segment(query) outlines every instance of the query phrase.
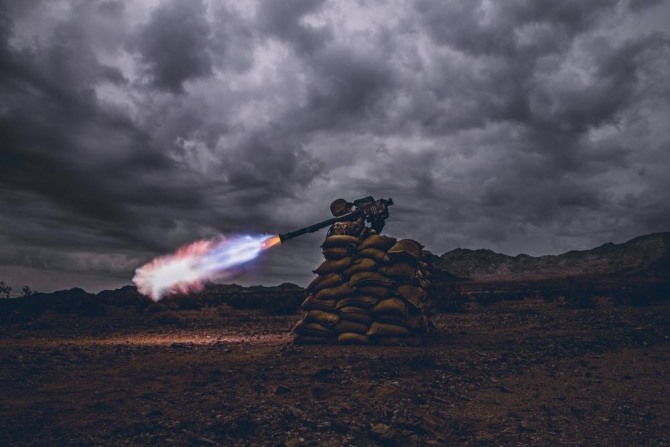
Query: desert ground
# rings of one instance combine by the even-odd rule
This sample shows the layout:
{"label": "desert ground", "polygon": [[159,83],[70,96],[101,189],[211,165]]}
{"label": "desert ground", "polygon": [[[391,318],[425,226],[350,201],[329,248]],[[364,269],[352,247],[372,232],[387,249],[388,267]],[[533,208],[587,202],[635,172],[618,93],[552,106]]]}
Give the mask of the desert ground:
{"label": "desert ground", "polygon": [[438,314],[428,348],[361,346],[292,346],[290,331],[300,314],[272,315],[262,310],[239,310],[227,306],[151,313],[112,307],[100,315],[86,316],[48,311],[33,318],[3,322],[0,328],[0,445],[7,446],[399,446],[452,445],[475,446],[657,446],[670,445],[670,305],[658,304],[636,307],[596,300],[590,308],[576,308],[538,299],[481,305],[468,305],[460,312]]}

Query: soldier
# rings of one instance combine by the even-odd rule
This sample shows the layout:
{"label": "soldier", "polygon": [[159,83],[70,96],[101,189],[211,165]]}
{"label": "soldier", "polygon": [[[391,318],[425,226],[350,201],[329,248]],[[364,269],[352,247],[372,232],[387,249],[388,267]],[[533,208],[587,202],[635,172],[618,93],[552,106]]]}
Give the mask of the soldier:
{"label": "soldier", "polygon": [[[364,218],[358,216],[355,220],[347,221],[335,222],[330,228],[327,235],[329,236],[334,235],[346,235],[359,236],[361,232],[365,227]],[[336,217],[338,217],[346,214],[352,212],[353,203],[348,202],[344,199],[340,198],[332,202],[330,206],[331,213]]]}

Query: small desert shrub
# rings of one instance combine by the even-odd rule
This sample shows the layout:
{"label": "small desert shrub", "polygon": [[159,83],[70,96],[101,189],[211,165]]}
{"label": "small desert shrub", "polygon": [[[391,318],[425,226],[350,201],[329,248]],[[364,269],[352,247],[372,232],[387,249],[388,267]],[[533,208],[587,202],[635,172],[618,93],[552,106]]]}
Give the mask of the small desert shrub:
{"label": "small desert shrub", "polygon": [[586,293],[577,293],[568,297],[568,307],[579,309],[593,309],[595,306],[595,300],[593,295]]}
{"label": "small desert shrub", "polygon": [[161,312],[165,310],[165,309],[162,305],[155,303],[153,303],[148,306],[144,311],[145,314],[156,314]]}
{"label": "small desert shrub", "polygon": [[78,306],[75,313],[78,315],[86,317],[97,317],[106,315],[107,311],[105,306],[99,302],[95,301],[84,301]]}
{"label": "small desert shrub", "polygon": [[156,315],[150,320],[155,323],[161,325],[176,325],[180,326],[185,323],[184,319],[176,312],[172,311],[167,311]]}
{"label": "small desert shrub", "polygon": [[203,306],[199,299],[195,296],[183,296],[180,295],[176,296],[172,296],[165,298],[162,302],[163,305],[168,306],[181,310],[200,310]]}
{"label": "small desert shrub", "polygon": [[226,304],[221,304],[215,308],[216,310],[216,314],[221,317],[223,317],[230,316],[234,311],[234,309],[230,306]]}

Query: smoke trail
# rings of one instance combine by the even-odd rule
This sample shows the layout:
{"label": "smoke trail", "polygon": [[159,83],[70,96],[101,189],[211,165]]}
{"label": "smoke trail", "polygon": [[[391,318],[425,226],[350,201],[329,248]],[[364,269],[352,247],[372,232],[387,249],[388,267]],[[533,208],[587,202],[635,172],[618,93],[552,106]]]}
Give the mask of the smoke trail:
{"label": "smoke trail", "polygon": [[264,250],[281,242],[278,236],[270,235],[246,236],[197,241],[179,248],[174,254],[158,257],[136,270],[133,280],[139,291],[157,301],[169,293],[187,293],[201,290],[206,282],[224,278],[234,272],[235,268],[256,258]]}

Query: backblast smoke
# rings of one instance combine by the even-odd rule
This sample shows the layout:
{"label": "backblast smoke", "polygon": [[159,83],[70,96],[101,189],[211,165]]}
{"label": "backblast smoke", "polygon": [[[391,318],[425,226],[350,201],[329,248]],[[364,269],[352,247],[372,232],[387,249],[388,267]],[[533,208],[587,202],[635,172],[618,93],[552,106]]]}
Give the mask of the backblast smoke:
{"label": "backblast smoke", "polygon": [[228,238],[222,237],[215,239],[197,241],[179,248],[174,254],[158,257],[136,270],[133,280],[140,292],[157,301],[166,295],[173,293],[186,293],[198,291],[208,282],[229,277],[236,272],[236,268],[258,257],[261,252],[279,243],[279,236],[271,235],[248,235]]}

